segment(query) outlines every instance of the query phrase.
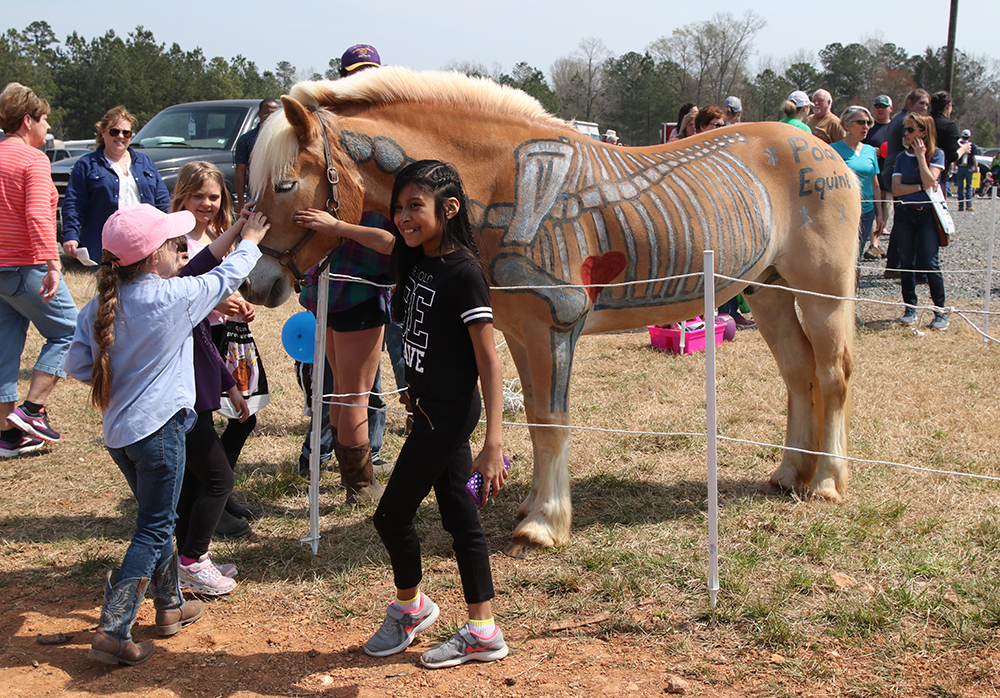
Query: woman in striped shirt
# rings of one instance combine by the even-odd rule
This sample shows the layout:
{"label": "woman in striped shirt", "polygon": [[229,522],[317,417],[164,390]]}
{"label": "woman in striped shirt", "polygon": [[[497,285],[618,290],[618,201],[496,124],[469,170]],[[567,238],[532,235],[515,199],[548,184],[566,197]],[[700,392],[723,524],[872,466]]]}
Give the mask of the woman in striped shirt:
{"label": "woman in striped shirt", "polygon": [[[37,450],[47,442],[59,441],[60,435],[49,424],[45,403],[58,379],[65,376],[63,364],[75,330],[77,308],[62,277],[56,231],[57,192],[51,178],[49,160],[39,149],[49,128],[47,120],[50,105],[28,88],[12,81],[0,95],[0,126],[7,135],[0,143],[0,327],[4,328],[6,338],[0,345],[0,457],[10,457]],[[34,325],[45,341],[33,370],[25,402],[15,408],[18,397],[18,374],[29,323]]]}

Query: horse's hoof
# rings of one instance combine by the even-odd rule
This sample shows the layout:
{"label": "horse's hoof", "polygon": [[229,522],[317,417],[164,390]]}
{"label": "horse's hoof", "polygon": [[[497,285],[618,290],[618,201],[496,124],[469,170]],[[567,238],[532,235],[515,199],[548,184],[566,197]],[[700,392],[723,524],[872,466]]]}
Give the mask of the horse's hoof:
{"label": "horse's hoof", "polygon": [[514,537],[509,544],[504,550],[504,554],[512,558],[519,559],[526,559],[532,553],[543,549],[542,545],[523,537]]}
{"label": "horse's hoof", "polygon": [[843,501],[843,497],[832,483],[828,486],[823,486],[809,489],[808,494],[810,498],[821,499],[833,503],[839,503]]}
{"label": "horse's hoof", "polygon": [[786,498],[794,495],[794,490],[774,481],[767,481],[761,485],[760,490],[761,494],[765,496]]}

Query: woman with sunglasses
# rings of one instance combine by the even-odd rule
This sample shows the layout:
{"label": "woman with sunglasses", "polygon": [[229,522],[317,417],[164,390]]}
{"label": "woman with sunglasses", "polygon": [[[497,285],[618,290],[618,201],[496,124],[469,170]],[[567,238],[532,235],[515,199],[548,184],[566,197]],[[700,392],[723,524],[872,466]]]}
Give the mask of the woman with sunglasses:
{"label": "woman with sunglasses", "polygon": [[101,234],[104,223],[114,211],[134,204],[148,203],[165,212],[169,212],[171,200],[169,192],[152,160],[145,154],[137,152],[130,147],[132,135],[135,131],[136,119],[122,106],[115,106],[94,126],[97,130],[97,149],[79,159],[73,168],[67,187],[63,208],[63,250],[68,256],[79,257],[79,248],[86,248],[89,259],[96,263],[102,260]]}
{"label": "woman with sunglasses", "polygon": [[[915,325],[917,321],[916,305],[918,300],[913,269],[925,271],[933,303],[939,309],[945,308],[945,293],[938,257],[939,242],[935,215],[926,190],[938,188],[938,178],[945,165],[944,151],[936,147],[936,131],[933,117],[911,113],[903,121],[903,144],[905,151],[896,159],[892,181],[895,202],[893,236],[898,238],[901,274],[902,297],[906,308],[900,321],[903,326]],[[936,310],[930,329],[946,330],[950,322],[942,312]]]}
{"label": "woman with sunglasses", "polygon": [[872,115],[866,107],[854,105],[844,110],[840,117],[841,123],[846,132],[844,138],[832,145],[848,166],[858,176],[862,206],[862,214],[859,229],[859,262],[873,225],[875,223],[874,236],[878,239],[884,230],[884,220],[881,207],[876,207],[874,202],[881,199],[881,191],[877,177],[879,172],[877,151],[872,146],[862,143],[873,123]]}

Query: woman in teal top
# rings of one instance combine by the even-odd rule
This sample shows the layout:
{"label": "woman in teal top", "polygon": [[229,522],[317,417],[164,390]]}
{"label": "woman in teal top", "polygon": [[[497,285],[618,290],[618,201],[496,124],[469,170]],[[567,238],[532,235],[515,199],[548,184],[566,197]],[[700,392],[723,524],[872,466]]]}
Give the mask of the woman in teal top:
{"label": "woman in teal top", "polygon": [[781,123],[787,123],[803,130],[808,133],[812,133],[811,128],[801,120],[809,115],[810,108],[813,104],[806,93],[800,89],[792,92],[782,106],[782,111],[786,117],[780,120]]}
{"label": "woman in teal top", "polygon": [[874,238],[880,237],[884,229],[884,221],[881,207],[875,207],[874,201],[881,199],[881,192],[877,177],[879,173],[878,158],[875,148],[862,142],[866,137],[874,119],[866,107],[854,105],[845,109],[840,118],[847,135],[841,140],[831,145],[843,158],[847,165],[858,177],[862,207],[862,214],[859,229],[859,262],[875,221]]}

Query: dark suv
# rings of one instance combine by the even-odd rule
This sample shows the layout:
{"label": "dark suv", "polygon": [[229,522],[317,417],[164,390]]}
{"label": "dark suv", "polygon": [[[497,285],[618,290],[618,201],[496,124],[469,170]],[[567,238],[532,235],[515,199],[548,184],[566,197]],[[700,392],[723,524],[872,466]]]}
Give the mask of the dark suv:
{"label": "dark suv", "polygon": [[[235,168],[233,153],[238,137],[256,126],[259,100],[216,100],[175,105],[162,110],[135,134],[130,147],[139,149],[153,160],[168,189],[172,194],[179,168],[190,161],[204,160],[213,163],[221,170],[231,195],[235,194]],[[51,171],[60,196],[60,231],[62,202],[72,169],[78,159],[74,157],[53,163]]]}

